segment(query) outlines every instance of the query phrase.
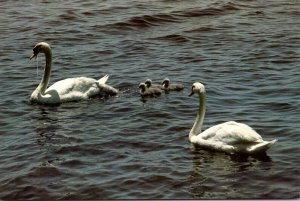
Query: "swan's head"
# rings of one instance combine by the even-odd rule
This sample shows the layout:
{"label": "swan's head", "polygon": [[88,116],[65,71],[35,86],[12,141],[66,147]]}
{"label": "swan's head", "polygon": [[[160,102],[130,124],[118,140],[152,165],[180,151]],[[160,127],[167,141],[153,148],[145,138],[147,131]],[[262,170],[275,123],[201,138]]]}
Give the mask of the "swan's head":
{"label": "swan's head", "polygon": [[195,93],[202,94],[200,93],[205,93],[205,88],[203,84],[198,82],[194,83],[192,86],[191,93],[188,95],[191,96]]}
{"label": "swan's head", "polygon": [[145,82],[145,83],[147,87],[147,88],[151,87],[152,83],[152,80],[151,79],[147,79]]}
{"label": "swan's head", "polygon": [[170,83],[170,79],[169,78],[165,78],[163,82],[162,83],[163,87],[166,88],[168,87]]}
{"label": "swan's head", "polygon": [[30,56],[30,60],[36,57],[37,57],[37,55],[41,52],[46,53],[44,52],[49,51],[50,47],[51,46],[47,43],[45,42],[41,42],[37,44],[36,44],[34,48],[33,49],[33,53],[31,57]]}
{"label": "swan's head", "polygon": [[144,92],[146,89],[146,84],[144,83],[140,83],[138,88],[139,88],[141,92]]}

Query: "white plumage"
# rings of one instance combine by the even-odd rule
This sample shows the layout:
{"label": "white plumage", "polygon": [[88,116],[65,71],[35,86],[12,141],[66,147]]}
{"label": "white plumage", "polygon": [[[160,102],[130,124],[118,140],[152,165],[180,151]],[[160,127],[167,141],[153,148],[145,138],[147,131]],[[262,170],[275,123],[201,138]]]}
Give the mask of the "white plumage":
{"label": "white plumage", "polygon": [[272,146],[277,140],[268,141],[264,141],[260,135],[254,130],[246,124],[231,121],[216,125],[202,132],[201,131],[202,126],[205,114],[205,88],[203,84],[199,83],[194,83],[192,87],[192,91],[190,96],[196,93],[199,95],[199,111],[195,122],[190,132],[189,137],[190,142],[196,145],[217,151],[221,151],[229,153],[241,153],[254,154],[264,152]]}
{"label": "white plumage", "polygon": [[106,84],[106,82],[110,76],[106,75],[98,80],[91,78],[84,77],[70,78],[65,79],[57,82],[52,85],[47,89],[48,84],[50,79],[52,63],[52,52],[50,46],[46,42],[41,42],[36,45],[33,50],[33,55],[29,58],[31,59],[37,56],[39,52],[44,53],[46,58],[46,64],[43,77],[40,83],[31,95],[30,100],[32,102],[47,104],[57,104],[65,102],[84,100],[99,94],[103,92],[109,95],[116,95],[118,92],[118,90]]}

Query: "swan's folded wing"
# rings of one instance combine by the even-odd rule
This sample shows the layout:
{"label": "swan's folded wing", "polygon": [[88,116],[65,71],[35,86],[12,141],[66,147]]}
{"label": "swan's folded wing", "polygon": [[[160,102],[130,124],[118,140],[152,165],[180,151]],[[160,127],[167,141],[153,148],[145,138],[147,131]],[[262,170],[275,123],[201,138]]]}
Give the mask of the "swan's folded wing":
{"label": "swan's folded wing", "polygon": [[196,136],[194,136],[191,141],[195,146],[199,146],[208,149],[220,151],[223,151],[227,153],[233,153],[235,151],[235,147],[231,145],[229,145],[220,141],[209,140],[205,140]]}
{"label": "swan's folded wing", "polygon": [[69,78],[62,80],[59,81],[55,83],[48,88],[46,92],[49,90],[55,90],[57,91],[59,95],[63,95],[76,91],[74,92],[86,93],[91,87],[95,87],[96,86],[95,81],[96,83],[96,80],[92,78],[82,77],[78,77],[76,78]]}
{"label": "swan's folded wing", "polygon": [[221,129],[221,125],[223,124],[218,124],[220,125],[216,125],[209,128],[199,134],[198,136],[201,136],[202,139],[207,140],[214,140],[217,134],[217,132]]}
{"label": "swan's folded wing", "polygon": [[245,124],[239,123],[232,121],[231,121],[219,125],[217,132],[216,130],[216,135],[214,136],[215,140],[221,141],[227,144],[232,144],[230,145],[245,143],[245,144],[250,143],[258,143],[263,141],[260,135],[250,127]]}

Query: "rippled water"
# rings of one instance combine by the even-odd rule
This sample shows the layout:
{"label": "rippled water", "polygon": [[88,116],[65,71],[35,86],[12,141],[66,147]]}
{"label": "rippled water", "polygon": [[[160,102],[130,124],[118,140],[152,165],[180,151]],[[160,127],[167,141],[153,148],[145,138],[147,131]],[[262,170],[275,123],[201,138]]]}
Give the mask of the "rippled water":
{"label": "rippled water", "polygon": [[[0,150],[0,199],[172,199],[281,198],[300,198],[299,159],[300,124],[299,119],[300,53],[299,2],[286,0],[246,1],[155,0],[149,1],[126,0],[118,1],[58,1],[2,1],[0,9],[1,50],[0,55],[0,131],[1,135]],[[234,120],[249,124],[267,140],[277,138],[278,142],[263,156],[233,156],[194,148],[188,141],[188,134],[196,116],[198,104],[197,97],[187,97],[191,84],[197,81],[205,83],[207,91],[207,113],[204,125],[205,129],[223,121]],[[47,41],[52,47],[54,59],[51,83],[69,77],[85,76],[99,78],[108,73],[112,76],[107,82],[122,91],[118,97],[100,98],[54,106],[35,105],[28,102],[31,93],[40,82],[44,57],[39,57],[39,73],[37,77],[36,62],[28,62],[35,43]],[[155,83],[159,83],[166,77],[186,85],[183,92],[164,94],[158,98],[141,101],[137,89],[139,83],[150,77]]]}

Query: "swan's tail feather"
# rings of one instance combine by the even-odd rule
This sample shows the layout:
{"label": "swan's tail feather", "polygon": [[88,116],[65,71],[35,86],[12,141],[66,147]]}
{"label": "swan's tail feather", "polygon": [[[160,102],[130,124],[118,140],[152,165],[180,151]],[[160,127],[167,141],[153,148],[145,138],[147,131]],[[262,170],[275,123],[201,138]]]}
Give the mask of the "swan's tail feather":
{"label": "swan's tail feather", "polygon": [[264,141],[258,144],[252,146],[247,149],[248,152],[251,153],[257,153],[264,152],[270,148],[273,144],[277,142],[277,139],[275,139],[271,141]]}
{"label": "swan's tail feather", "polygon": [[104,76],[98,80],[98,83],[101,84],[105,84],[109,77],[108,73],[107,75]]}
{"label": "swan's tail feather", "polygon": [[104,92],[110,95],[117,95],[119,91],[113,87],[109,85],[105,84],[109,77],[108,73],[107,75],[106,75],[98,80],[97,82],[98,86],[102,92]]}

